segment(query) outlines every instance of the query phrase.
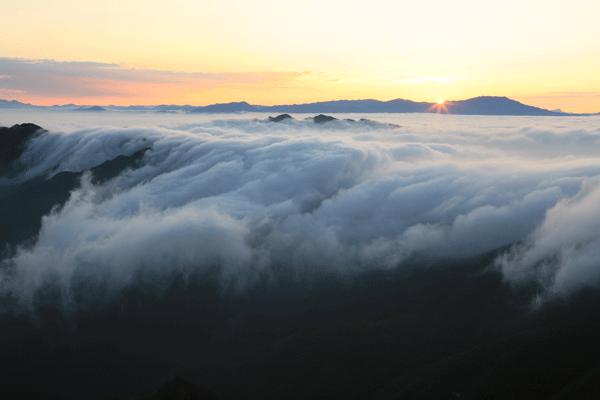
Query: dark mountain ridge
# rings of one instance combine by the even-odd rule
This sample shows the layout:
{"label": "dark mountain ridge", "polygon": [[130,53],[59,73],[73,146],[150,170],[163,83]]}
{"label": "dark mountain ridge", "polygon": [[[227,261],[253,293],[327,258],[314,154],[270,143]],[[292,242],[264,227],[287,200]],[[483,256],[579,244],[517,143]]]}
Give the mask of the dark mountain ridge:
{"label": "dark mountain ridge", "polygon": [[170,105],[142,106],[138,105],[124,106],[97,106],[66,105],[45,107],[12,101],[0,100],[0,108],[21,109],[29,108],[59,110],[108,110],[164,112],[219,113],[259,112],[296,113],[429,113],[467,115],[497,115],[520,116],[546,116],[597,115],[595,114],[576,114],[564,112],[557,110],[549,110],[525,104],[507,97],[491,96],[481,96],[464,100],[448,101],[442,104],[427,102],[417,102],[400,98],[386,101],[373,99],[324,101],[318,102],[281,105],[254,105],[244,101],[212,104],[204,106],[182,105]]}
{"label": "dark mountain ridge", "polygon": [[11,127],[0,127],[0,173],[4,173],[4,169],[13,161],[19,158],[28,140],[40,132],[43,128],[31,123],[15,124]]}
{"label": "dark mountain ridge", "polygon": [[560,111],[552,111],[524,104],[507,97],[498,97],[482,96],[465,100],[447,102],[445,105],[450,113],[468,115],[532,115],[547,116],[568,115],[570,114]]}
{"label": "dark mountain ridge", "polygon": [[435,113],[469,115],[493,115],[562,116],[571,114],[548,110],[524,104],[506,97],[482,96],[465,100],[455,101],[449,101],[442,104],[423,102],[418,102],[402,99],[383,101],[371,99],[359,100],[341,100],[299,104],[266,106],[258,105],[252,105],[246,102],[238,102],[195,107],[190,111],[200,113],[227,112],[269,112],[292,113]]}

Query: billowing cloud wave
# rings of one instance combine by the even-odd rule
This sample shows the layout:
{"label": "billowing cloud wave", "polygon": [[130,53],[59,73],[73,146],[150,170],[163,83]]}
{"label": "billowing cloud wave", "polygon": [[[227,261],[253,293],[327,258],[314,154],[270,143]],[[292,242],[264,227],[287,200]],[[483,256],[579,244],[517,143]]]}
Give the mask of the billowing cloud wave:
{"label": "billowing cloud wave", "polygon": [[542,224],[523,244],[515,246],[511,251],[499,258],[498,262],[508,280],[517,284],[537,283],[540,288],[539,302],[543,301],[548,294],[568,295],[579,289],[597,287],[600,283],[600,216],[598,209],[600,202],[600,189],[597,181],[588,181],[576,196],[562,200],[549,210]]}
{"label": "billowing cloud wave", "polygon": [[6,187],[37,176],[50,176],[61,171],[81,171],[113,158],[147,149],[141,167],[129,169],[103,184],[93,183],[88,174],[63,207],[44,217],[39,235],[33,244],[19,248],[5,264],[2,288],[29,300],[48,283],[57,284],[67,299],[81,282],[103,285],[116,291],[143,275],[159,280],[177,271],[188,276],[218,270],[224,282],[244,285],[280,270],[297,276],[324,273],[344,274],[371,268],[393,268],[407,260],[474,256],[503,246],[515,246],[498,261],[508,281],[539,284],[547,293],[570,292],[583,286],[600,283],[600,269],[597,263],[600,160],[600,132],[592,126],[595,120],[453,117],[431,122],[436,116],[405,117],[401,127],[341,121],[318,125],[308,121],[272,123],[248,119],[169,122],[166,126],[148,116],[147,127],[114,127],[114,121],[98,123],[102,127],[56,129],[33,140],[20,160],[27,168],[23,175],[0,181]]}

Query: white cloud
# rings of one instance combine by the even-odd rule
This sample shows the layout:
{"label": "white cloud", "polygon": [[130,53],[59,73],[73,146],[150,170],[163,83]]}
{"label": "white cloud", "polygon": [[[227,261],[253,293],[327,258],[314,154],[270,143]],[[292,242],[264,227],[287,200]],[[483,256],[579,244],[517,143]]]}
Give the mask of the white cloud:
{"label": "white cloud", "polygon": [[342,273],[369,268],[392,268],[408,257],[467,257],[525,240],[500,262],[508,282],[540,282],[550,292],[567,292],[589,284],[600,283],[600,270],[595,262],[600,242],[598,212],[600,165],[599,133],[593,121],[546,118],[493,118],[447,117],[444,127],[429,124],[431,116],[403,117],[402,128],[340,121],[319,126],[305,120],[274,124],[249,119],[196,121],[197,116],[174,116],[167,125],[160,120],[165,116],[147,116],[144,127],[121,128],[114,124],[127,125],[127,114],[119,114],[116,120],[98,120],[87,124],[104,126],[76,129],[65,126],[33,141],[22,160],[32,166],[25,178],[65,170],[82,170],[121,154],[130,154],[150,146],[141,169],[126,172],[101,186],[86,183],[63,208],[45,218],[37,242],[8,261],[16,275],[4,277],[4,288],[30,299],[47,280],[55,280],[67,295],[78,281],[109,282],[116,291],[141,273],[167,275],[174,270],[190,273],[221,267],[225,281],[246,282],[277,267],[300,273],[327,271]]}
{"label": "white cloud", "polygon": [[523,244],[515,246],[512,251],[500,258],[498,262],[508,280],[516,284],[538,284],[541,288],[543,297],[555,294],[563,296],[586,287],[596,287],[600,285],[600,216],[598,209],[600,202],[600,184],[595,180],[586,182],[583,188],[576,196],[562,200],[549,210],[542,224]]}

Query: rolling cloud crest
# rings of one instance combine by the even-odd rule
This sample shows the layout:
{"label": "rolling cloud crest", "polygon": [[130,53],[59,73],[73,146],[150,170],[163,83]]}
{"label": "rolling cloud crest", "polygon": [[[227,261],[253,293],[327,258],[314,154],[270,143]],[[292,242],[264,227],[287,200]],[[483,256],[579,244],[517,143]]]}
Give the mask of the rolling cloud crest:
{"label": "rolling cloud crest", "polygon": [[3,265],[2,289],[29,304],[48,283],[59,287],[65,301],[70,301],[81,283],[103,286],[113,294],[144,274],[158,281],[174,272],[192,275],[218,269],[223,282],[241,287],[280,268],[299,275],[322,273],[344,274],[371,268],[395,268],[407,260],[468,257],[512,245],[496,262],[508,283],[533,283],[543,288],[541,297],[569,293],[600,282],[596,260],[598,234],[595,219],[600,171],[597,147],[599,132],[588,125],[575,130],[557,126],[532,126],[540,119],[516,119],[501,127],[501,119],[487,119],[483,127],[473,126],[469,120],[457,118],[446,130],[415,124],[405,127],[340,121],[317,126],[311,122],[298,120],[275,124],[246,119],[208,121],[128,128],[104,126],[93,128],[54,130],[33,140],[19,161],[24,167],[22,175],[0,181],[6,187],[40,176],[48,177],[63,171],[83,171],[115,157],[146,150],[141,166],[127,170],[105,183],[95,183],[87,173],[66,204],[44,217],[38,237],[33,243],[19,248]]}

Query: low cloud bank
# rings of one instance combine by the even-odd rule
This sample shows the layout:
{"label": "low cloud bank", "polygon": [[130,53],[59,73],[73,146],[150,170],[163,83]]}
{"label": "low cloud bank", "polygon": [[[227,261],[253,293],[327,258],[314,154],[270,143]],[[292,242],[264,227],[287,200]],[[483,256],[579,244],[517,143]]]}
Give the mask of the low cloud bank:
{"label": "low cloud bank", "polygon": [[600,197],[600,131],[588,126],[574,128],[556,118],[552,122],[523,118],[455,118],[446,128],[430,122],[435,116],[398,127],[337,121],[320,126],[299,120],[275,124],[250,119],[179,123],[126,128],[110,126],[51,132],[32,141],[20,161],[26,168],[20,176],[0,180],[6,188],[34,177],[88,169],[106,160],[148,148],[140,168],[125,171],[104,184],[93,184],[88,174],[63,207],[44,217],[39,235],[32,245],[21,247],[5,264],[1,280],[4,293],[17,294],[22,301],[30,302],[49,282],[59,288],[67,300],[81,283],[104,285],[110,293],[117,291],[141,276],[165,277],[177,271],[187,275],[218,269],[224,281],[242,286],[280,269],[297,276],[323,272],[341,274],[373,268],[393,268],[413,258],[467,257],[518,243],[497,261],[509,283],[536,283],[543,289],[541,296],[569,292],[600,283],[598,210]]}

